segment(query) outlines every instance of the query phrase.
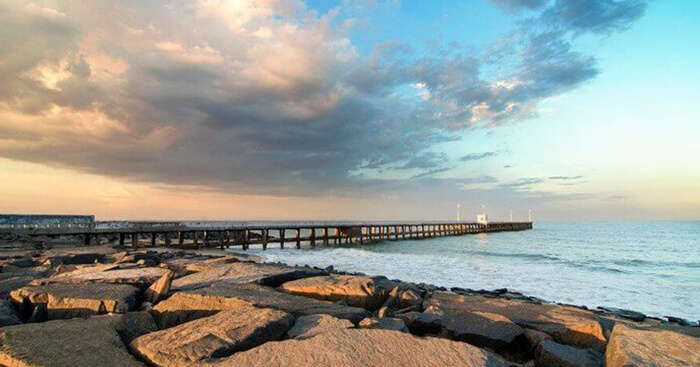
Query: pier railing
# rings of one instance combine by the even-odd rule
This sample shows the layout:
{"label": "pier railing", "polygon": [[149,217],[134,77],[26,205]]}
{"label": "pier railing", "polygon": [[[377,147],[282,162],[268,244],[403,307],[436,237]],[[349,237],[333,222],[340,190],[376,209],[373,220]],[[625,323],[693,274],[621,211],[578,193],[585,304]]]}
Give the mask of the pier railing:
{"label": "pier railing", "polygon": [[219,247],[224,248],[239,246],[246,251],[251,245],[261,245],[262,249],[267,249],[269,245],[276,244],[281,248],[292,246],[297,248],[348,244],[361,244],[378,241],[415,240],[449,236],[508,231],[518,231],[532,229],[532,222],[491,222],[487,224],[469,222],[391,223],[326,223],[295,225],[290,224],[272,225],[248,225],[244,224],[230,225],[190,226],[175,222],[134,222],[127,225],[120,225],[116,222],[111,226],[69,227],[48,227],[0,229],[0,233],[9,233],[31,237],[80,236],[86,245],[104,239],[135,247],[152,247],[161,246],[187,248]]}

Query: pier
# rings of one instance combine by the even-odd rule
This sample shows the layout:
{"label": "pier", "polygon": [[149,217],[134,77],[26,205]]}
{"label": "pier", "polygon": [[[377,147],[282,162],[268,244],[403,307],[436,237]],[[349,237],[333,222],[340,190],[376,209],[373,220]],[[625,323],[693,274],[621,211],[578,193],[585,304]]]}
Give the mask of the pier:
{"label": "pier", "polygon": [[95,223],[60,223],[40,226],[22,225],[0,227],[0,235],[14,235],[38,239],[45,237],[77,236],[87,245],[98,243],[104,240],[124,246],[139,247],[157,247],[161,246],[186,249],[218,247],[222,248],[239,247],[245,251],[252,245],[260,245],[264,251],[270,244],[280,248],[291,247],[295,248],[351,244],[362,244],[380,241],[419,240],[440,237],[508,231],[518,231],[532,229],[532,222],[491,222],[487,223],[465,222],[388,223],[330,223],[259,225],[185,225],[178,222],[125,222],[121,225],[104,225],[111,222]]}

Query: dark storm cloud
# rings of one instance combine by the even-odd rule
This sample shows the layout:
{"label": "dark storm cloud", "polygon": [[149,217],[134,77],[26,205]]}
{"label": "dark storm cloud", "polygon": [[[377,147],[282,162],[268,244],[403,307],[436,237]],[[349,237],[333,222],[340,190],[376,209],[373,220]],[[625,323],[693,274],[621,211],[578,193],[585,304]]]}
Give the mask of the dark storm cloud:
{"label": "dark storm cloud", "polygon": [[[466,179],[431,178],[434,174],[449,172],[447,154],[435,152],[437,144],[457,140],[466,129],[528,119],[536,114],[538,102],[579,86],[599,74],[594,57],[576,52],[566,34],[588,32],[600,33],[622,29],[643,14],[646,3],[629,1],[596,1],[578,17],[579,2],[556,2],[542,11],[536,27],[505,38],[496,49],[480,53],[453,44],[436,52],[418,53],[412,46],[393,41],[376,46],[370,56],[359,55],[349,39],[309,11],[285,8],[289,4],[272,2],[269,14],[257,7],[230,10],[213,2],[179,2],[163,8],[154,4],[97,0],[79,4],[58,0],[56,10],[0,0],[1,43],[0,64],[0,103],[10,107],[0,112],[0,157],[36,162],[136,181],[205,186],[231,192],[273,195],[350,194],[437,187],[452,191]],[[411,179],[377,179],[372,171],[405,174],[407,169],[418,171]],[[499,190],[522,188],[539,182],[525,180],[499,186]],[[460,161],[485,159],[497,153],[489,152],[461,156]],[[93,15],[114,13],[117,9],[132,16],[125,19]],[[545,5],[543,1],[518,2],[531,10]],[[47,78],[39,68],[50,65]],[[505,6],[514,7],[513,1],[498,1]]]}
{"label": "dark storm cloud", "polygon": [[485,159],[491,157],[495,156],[499,153],[493,152],[484,152],[482,153],[473,153],[465,155],[459,158],[460,161],[473,161]]}

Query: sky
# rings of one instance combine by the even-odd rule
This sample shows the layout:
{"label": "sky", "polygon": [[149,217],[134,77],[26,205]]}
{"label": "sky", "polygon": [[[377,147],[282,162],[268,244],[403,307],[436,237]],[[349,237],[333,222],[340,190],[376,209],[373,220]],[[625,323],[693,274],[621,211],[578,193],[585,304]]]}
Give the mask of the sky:
{"label": "sky", "polygon": [[0,0],[0,213],[53,213],[94,214],[100,219],[168,219],[433,220],[456,219],[458,203],[464,220],[485,209],[492,219],[526,219],[531,209],[535,220],[700,220],[700,112],[699,3],[676,0],[521,0],[419,1],[397,0],[181,0],[154,2],[107,0],[76,1],[64,0]]}

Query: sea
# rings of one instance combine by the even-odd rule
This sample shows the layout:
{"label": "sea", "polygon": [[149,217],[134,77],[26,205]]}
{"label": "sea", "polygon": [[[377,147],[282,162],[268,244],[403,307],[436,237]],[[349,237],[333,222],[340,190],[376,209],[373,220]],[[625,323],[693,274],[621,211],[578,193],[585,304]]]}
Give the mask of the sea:
{"label": "sea", "polygon": [[601,306],[628,309],[659,317],[670,316],[680,317],[693,321],[700,320],[700,221],[657,221],[653,222],[535,222],[533,230],[444,237],[422,240],[383,241],[370,244],[338,245],[297,250],[293,248],[277,249],[273,243],[267,250],[252,249],[247,252],[262,256],[268,261],[324,267],[332,266],[337,270],[378,275],[414,282],[423,282],[440,286],[479,289],[494,289],[505,288],[549,301],[586,306],[590,308]]}

